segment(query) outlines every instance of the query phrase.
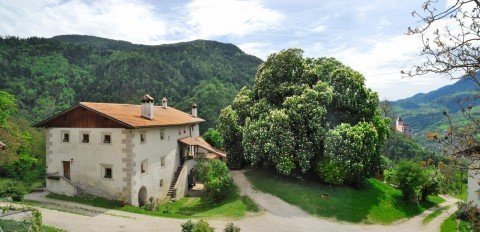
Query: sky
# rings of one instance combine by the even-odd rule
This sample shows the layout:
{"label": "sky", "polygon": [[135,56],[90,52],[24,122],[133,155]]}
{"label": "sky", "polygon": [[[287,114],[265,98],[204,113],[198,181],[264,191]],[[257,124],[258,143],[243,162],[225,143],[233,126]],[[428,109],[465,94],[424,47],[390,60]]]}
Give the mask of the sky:
{"label": "sky", "polygon": [[[237,45],[245,52],[256,56],[264,60],[271,54],[287,48],[301,48],[305,57],[334,57],[363,74],[366,79],[366,85],[378,93],[381,99],[395,100],[405,98],[421,92],[428,92],[453,82],[448,79],[435,76],[428,76],[412,78],[402,78],[400,70],[409,70],[413,65],[421,63],[422,59],[418,54],[421,49],[420,39],[405,35],[408,27],[418,25],[418,19],[412,17],[411,12],[421,10],[421,0],[271,0],[177,0],[173,1],[135,0],[38,0],[34,1],[18,0],[0,0],[0,36],[18,36],[23,38],[32,36],[47,37],[65,34],[83,34],[128,41],[138,44],[154,45],[202,39],[214,40]],[[445,0],[439,0],[439,6],[446,5]]]}

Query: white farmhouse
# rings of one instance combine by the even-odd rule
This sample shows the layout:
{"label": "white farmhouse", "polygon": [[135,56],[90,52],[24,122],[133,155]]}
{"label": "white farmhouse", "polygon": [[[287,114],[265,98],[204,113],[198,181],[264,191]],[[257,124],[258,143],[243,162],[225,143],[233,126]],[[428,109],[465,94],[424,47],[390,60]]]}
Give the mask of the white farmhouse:
{"label": "white farmhouse", "polygon": [[199,136],[199,124],[205,120],[197,117],[197,106],[193,105],[191,114],[183,112],[168,106],[166,97],[162,101],[162,106],[155,106],[153,98],[145,94],[141,99],[141,105],[84,102],[38,124],[35,126],[46,128],[46,162],[47,168],[46,187],[47,191],[71,196],[86,193],[113,199],[122,199],[133,205],[143,205],[148,199],[152,198],[161,200],[167,197],[180,198],[184,196],[189,186],[189,174],[195,163],[193,157],[202,153],[209,158],[226,158],[225,154],[214,149]]}

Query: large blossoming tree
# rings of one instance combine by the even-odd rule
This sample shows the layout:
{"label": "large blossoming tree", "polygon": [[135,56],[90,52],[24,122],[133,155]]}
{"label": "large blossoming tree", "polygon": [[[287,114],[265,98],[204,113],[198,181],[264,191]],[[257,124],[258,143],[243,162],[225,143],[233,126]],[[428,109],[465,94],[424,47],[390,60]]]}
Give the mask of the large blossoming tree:
{"label": "large blossoming tree", "polygon": [[[378,97],[376,93],[365,87],[365,81],[362,75],[332,58],[322,58],[316,59],[304,58],[300,49],[288,49],[269,56],[266,62],[259,66],[253,89],[243,88],[238,94],[231,105],[221,111],[219,128],[225,143],[230,167],[240,167],[247,163],[254,165],[275,168],[279,174],[289,175],[295,172],[305,173],[316,170],[324,180],[333,183],[358,184],[379,171],[380,161],[380,149],[389,134],[388,121],[381,118]],[[336,172],[346,176],[333,178]],[[354,166],[355,170],[345,171]],[[343,144],[347,147],[339,146]]]}

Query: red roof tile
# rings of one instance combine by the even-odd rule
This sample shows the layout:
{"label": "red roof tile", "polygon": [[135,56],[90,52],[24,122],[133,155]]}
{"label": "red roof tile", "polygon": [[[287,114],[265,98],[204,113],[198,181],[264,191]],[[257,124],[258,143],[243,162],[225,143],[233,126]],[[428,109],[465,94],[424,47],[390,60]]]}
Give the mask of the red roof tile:
{"label": "red roof tile", "polygon": [[214,153],[222,157],[226,157],[226,155],[225,153],[218,150],[213,147],[201,137],[194,138],[190,137],[186,137],[186,138],[179,139],[178,141],[184,144],[192,146],[198,146],[203,148],[212,153]]}
{"label": "red roof tile", "polygon": [[204,122],[204,120],[198,117],[194,117],[190,114],[181,111],[171,107],[164,108],[161,106],[154,106],[154,119],[152,120],[142,117],[141,116],[141,105],[122,104],[104,103],[82,102],[79,104],[102,114],[134,127],[153,127],[188,124],[194,124]]}

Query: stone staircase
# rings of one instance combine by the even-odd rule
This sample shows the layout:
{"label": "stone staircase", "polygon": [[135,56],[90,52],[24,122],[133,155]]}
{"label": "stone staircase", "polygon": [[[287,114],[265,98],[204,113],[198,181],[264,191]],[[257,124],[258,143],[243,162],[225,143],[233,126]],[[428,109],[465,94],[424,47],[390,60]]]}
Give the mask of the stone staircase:
{"label": "stone staircase", "polygon": [[182,166],[179,166],[176,171],[172,180],[169,190],[167,194],[167,196],[171,198],[173,197],[174,189],[174,188],[179,176],[182,169]]}
{"label": "stone staircase", "polygon": [[84,189],[70,181],[69,179],[63,176],[58,174],[59,173],[55,173],[51,174],[47,174],[47,178],[52,179],[61,179],[63,180],[75,188],[77,197],[78,196],[88,196],[88,194]]}

